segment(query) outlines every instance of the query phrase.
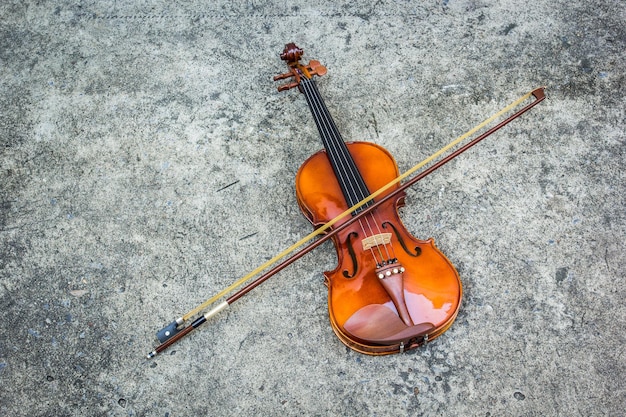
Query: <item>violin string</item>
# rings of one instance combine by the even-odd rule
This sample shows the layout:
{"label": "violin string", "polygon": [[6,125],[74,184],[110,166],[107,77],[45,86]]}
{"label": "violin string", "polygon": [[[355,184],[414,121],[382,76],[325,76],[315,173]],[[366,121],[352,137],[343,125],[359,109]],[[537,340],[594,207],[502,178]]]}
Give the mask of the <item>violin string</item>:
{"label": "violin string", "polygon": [[[348,166],[352,167],[351,171],[352,179],[363,186],[358,189],[360,194],[356,197],[358,202],[368,197],[370,193],[357,167],[353,164],[353,160],[344,142],[334,121],[326,108],[326,115],[328,124],[333,128],[330,132],[335,132],[336,136],[335,138],[338,145],[338,149],[339,154]],[[381,235],[382,231],[380,227],[381,221],[376,219],[376,212],[371,213],[363,219],[367,224],[371,234],[375,234],[369,218],[371,218],[376,230],[376,234]],[[390,259],[391,255],[388,247],[391,246],[391,253],[393,253],[395,258],[395,252],[393,249],[393,245],[388,245],[383,239],[382,244],[386,254],[386,260]],[[323,104],[319,91],[315,82],[311,82],[314,88],[317,96],[322,104]],[[380,245],[375,245],[380,255],[382,260],[385,260],[380,248]]]}
{"label": "violin string", "polygon": [[[341,159],[341,163],[348,167],[350,179],[353,183],[360,185],[356,187],[357,193],[356,201],[362,200],[368,197],[370,193],[360,173],[346,147],[337,127],[325,106],[315,82],[311,80],[312,89],[320,106],[323,111],[322,115],[326,118],[325,122],[328,124],[330,133],[333,137],[334,151]],[[382,232],[380,229],[380,222],[376,220],[374,212],[364,218],[371,235],[375,234],[369,218],[370,216],[380,236]],[[381,262],[375,259],[378,264],[382,264],[385,259],[379,244],[375,246],[381,258]],[[390,253],[386,243],[383,241],[383,247],[386,253],[386,260],[390,259]]]}
{"label": "violin string", "polygon": [[364,187],[363,181],[359,182],[354,173],[355,167],[350,166],[349,161],[340,153],[339,142],[344,143],[336,128],[333,133],[333,127],[329,121],[329,117],[319,94],[316,90],[314,81],[308,81],[306,84],[307,90],[310,94],[311,103],[318,121],[323,130],[322,137],[325,143],[326,147],[330,150],[329,157],[335,161],[337,166],[341,171],[337,177],[346,187],[348,203],[352,203],[360,200],[360,195],[364,193],[359,188]]}
{"label": "violin string", "polygon": [[[349,174],[354,182],[362,184],[362,187],[358,187],[359,194],[356,201],[362,200],[368,197],[370,193],[362,178],[360,173],[356,167],[352,162],[352,157],[348,151],[334,121],[326,108],[325,114],[327,123],[331,128],[331,134],[334,133],[335,142],[337,146],[335,150],[342,159],[344,164],[351,168]],[[375,212],[363,218],[373,236],[375,234],[381,235],[382,231],[380,227],[381,221],[376,219],[376,214]],[[396,256],[392,244],[387,244],[383,239],[382,246],[386,255],[386,260]],[[311,82],[319,101],[323,104],[316,82]],[[385,260],[385,257],[381,250],[380,245],[376,245],[376,248],[379,253],[381,260]],[[371,217],[375,227],[375,232],[368,217]],[[390,251],[388,246],[392,247]]]}
{"label": "violin string", "polygon": [[[366,197],[363,191],[366,187],[351,157],[349,159],[341,150],[344,143],[325,106],[317,88],[316,83],[312,80],[304,79],[301,83],[306,93],[306,97],[320,131],[325,146],[328,150],[328,157],[332,159],[335,165],[339,171],[336,176],[339,181],[344,185],[348,205],[350,206]],[[375,234],[368,219],[365,216],[363,220],[359,219],[359,224],[365,237]],[[378,246],[373,246],[368,249],[377,265],[384,261],[384,255]],[[378,257],[376,256],[375,247],[378,252]],[[369,231],[368,235],[365,225]]]}
{"label": "violin string", "polygon": [[[320,130],[321,136],[325,146],[328,150],[327,156],[332,159],[336,168],[340,170],[336,176],[343,186],[347,193],[346,197],[350,204],[358,195],[355,188],[355,181],[349,181],[347,170],[349,169],[349,166],[337,159],[339,155],[336,149],[336,145],[333,140],[331,127],[328,123],[328,118],[324,117],[324,106],[318,91],[312,88],[311,85],[315,86],[314,82],[303,82],[306,96],[315,119],[316,123]],[[368,234],[360,218],[358,222],[364,235],[367,236]],[[374,259],[378,263],[374,250],[370,247],[370,252]]]}
{"label": "violin string", "polygon": [[[354,164],[352,157],[349,153],[341,136],[338,129],[324,104],[316,84],[313,80],[307,80],[306,84],[312,88],[307,89],[313,92],[318,103],[322,114],[325,119],[325,123],[328,125],[330,134],[333,136],[333,149],[341,160],[342,165],[344,165],[344,170],[348,170],[348,174],[353,183],[361,185],[356,187],[357,196],[355,202],[367,198],[370,194],[357,167]],[[383,254],[379,244],[375,245],[382,261],[395,258],[395,251],[391,242],[388,245],[383,239],[382,246],[386,255],[386,259]],[[380,220],[376,220],[376,212],[369,215],[377,231],[375,232],[367,215],[364,219],[371,234],[376,234],[381,235],[382,233]],[[377,258],[375,262],[379,263]],[[352,204],[352,200],[348,203]]]}

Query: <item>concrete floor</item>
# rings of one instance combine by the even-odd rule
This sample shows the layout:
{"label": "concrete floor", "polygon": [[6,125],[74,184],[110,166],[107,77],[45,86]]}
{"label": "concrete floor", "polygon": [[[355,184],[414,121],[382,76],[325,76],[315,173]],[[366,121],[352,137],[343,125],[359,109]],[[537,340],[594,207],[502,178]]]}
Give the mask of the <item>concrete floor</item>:
{"label": "concrete floor", "polygon": [[[626,399],[625,262],[626,214],[625,133],[626,5],[620,0],[561,1],[325,1],[318,5],[303,1],[6,1],[0,4],[0,294],[0,416],[329,416],[463,415],[468,416],[623,416]],[[295,90],[279,93],[271,77],[287,70],[279,55],[286,42],[295,42],[305,50],[305,59],[320,59],[330,71],[317,82],[345,140],[370,140],[390,150],[402,172],[526,92],[545,84],[548,100],[410,189],[402,217],[408,229],[421,239],[431,237],[459,270],[465,293],[459,316],[450,330],[427,346],[398,356],[372,357],[349,351],[330,330],[322,272],[335,268],[335,251],[329,243],[301,259],[156,359],[144,359],[156,343],[155,332],[311,231],[296,204],[293,182],[298,166],[321,145],[303,96]]]}

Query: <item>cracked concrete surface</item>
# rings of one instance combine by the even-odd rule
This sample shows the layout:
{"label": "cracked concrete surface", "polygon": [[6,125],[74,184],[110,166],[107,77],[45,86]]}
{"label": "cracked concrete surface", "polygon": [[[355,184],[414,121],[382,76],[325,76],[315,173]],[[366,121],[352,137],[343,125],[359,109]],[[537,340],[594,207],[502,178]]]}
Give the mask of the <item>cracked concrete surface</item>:
{"label": "cracked concrete surface", "polygon": [[[512,2],[450,0],[425,3],[393,0],[309,3],[301,1],[10,1],[0,4],[0,304],[4,319],[0,332],[0,414],[8,416],[393,415],[578,415],[623,416],[626,401],[625,212],[625,4],[617,0]],[[317,83],[345,139],[374,141],[391,151],[402,172],[527,91],[546,84],[547,101],[418,184],[409,193],[402,217],[408,229],[420,238],[432,237],[459,271],[466,293],[454,326],[426,347],[400,355],[371,358],[346,349],[329,326],[322,272],[335,267],[334,248],[324,245],[252,292],[214,320],[151,362],[143,358],[155,343],[154,332],[311,231],[296,203],[292,180],[300,164],[321,146],[303,97],[295,91],[278,93],[271,77],[286,70],[278,55],[286,42],[295,42],[305,50],[305,59],[319,59],[330,71]]]}

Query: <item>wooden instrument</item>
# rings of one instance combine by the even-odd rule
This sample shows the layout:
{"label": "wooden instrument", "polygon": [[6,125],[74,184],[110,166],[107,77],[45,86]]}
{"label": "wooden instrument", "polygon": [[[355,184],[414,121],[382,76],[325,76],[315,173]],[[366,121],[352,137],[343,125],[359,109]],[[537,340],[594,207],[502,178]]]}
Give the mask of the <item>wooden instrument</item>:
{"label": "wooden instrument", "polygon": [[[341,341],[352,349],[369,354],[387,354],[411,349],[442,334],[454,321],[461,303],[462,289],[459,276],[453,265],[436,247],[432,239],[420,240],[412,236],[400,221],[398,210],[404,203],[404,193],[399,193],[392,199],[333,237],[338,260],[338,266],[332,271],[324,273],[328,292],[329,314],[332,327]],[[289,66],[290,72],[276,78],[292,77],[293,81],[280,89],[298,87],[305,97],[317,126],[324,148],[310,157],[300,168],[296,177],[296,195],[301,210],[314,227],[322,225],[340,214],[399,176],[397,165],[390,153],[378,145],[366,142],[344,142],[317,88],[313,75],[323,75],[327,70],[315,60],[305,66],[300,63],[302,52],[294,43],[287,45],[281,57]],[[394,191],[397,186],[388,190],[383,196]]]}

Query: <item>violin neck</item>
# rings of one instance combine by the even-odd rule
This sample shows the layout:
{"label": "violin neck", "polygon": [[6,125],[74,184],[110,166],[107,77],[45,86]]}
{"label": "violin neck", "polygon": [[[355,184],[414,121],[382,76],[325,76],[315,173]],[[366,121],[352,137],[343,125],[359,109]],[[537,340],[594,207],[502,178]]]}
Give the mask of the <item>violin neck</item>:
{"label": "violin neck", "polygon": [[[336,177],[340,185],[348,206],[353,206],[370,195],[370,193],[358,169],[321,96],[314,80],[310,79],[303,79],[300,84],[301,90],[305,96],[319,132],[324,147]],[[359,211],[372,204],[370,203],[359,209]]]}

